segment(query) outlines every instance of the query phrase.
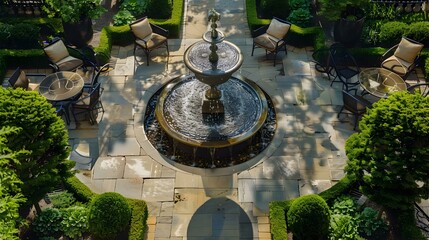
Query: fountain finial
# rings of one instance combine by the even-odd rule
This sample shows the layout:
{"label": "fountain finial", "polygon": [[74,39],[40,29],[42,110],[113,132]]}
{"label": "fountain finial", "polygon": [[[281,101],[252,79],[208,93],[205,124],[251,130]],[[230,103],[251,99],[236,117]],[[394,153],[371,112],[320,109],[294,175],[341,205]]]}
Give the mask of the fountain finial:
{"label": "fountain finial", "polygon": [[208,15],[208,20],[211,21],[211,35],[212,39],[214,39],[218,38],[218,34],[217,29],[216,31],[217,26],[216,22],[220,20],[221,16],[214,8],[213,8],[209,10]]}

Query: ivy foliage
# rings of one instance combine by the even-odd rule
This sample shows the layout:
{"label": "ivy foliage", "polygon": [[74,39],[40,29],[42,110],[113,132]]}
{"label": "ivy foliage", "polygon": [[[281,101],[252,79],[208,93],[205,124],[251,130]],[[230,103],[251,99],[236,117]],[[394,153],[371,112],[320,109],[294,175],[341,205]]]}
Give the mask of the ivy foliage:
{"label": "ivy foliage", "polygon": [[346,153],[349,160],[346,169],[347,174],[351,175],[360,181],[363,193],[372,200],[382,205],[396,209],[406,209],[413,206],[413,202],[429,197],[428,185],[429,173],[429,99],[417,94],[411,94],[404,92],[397,92],[384,99],[379,100],[364,116],[359,126],[362,132],[354,133],[346,142]]}

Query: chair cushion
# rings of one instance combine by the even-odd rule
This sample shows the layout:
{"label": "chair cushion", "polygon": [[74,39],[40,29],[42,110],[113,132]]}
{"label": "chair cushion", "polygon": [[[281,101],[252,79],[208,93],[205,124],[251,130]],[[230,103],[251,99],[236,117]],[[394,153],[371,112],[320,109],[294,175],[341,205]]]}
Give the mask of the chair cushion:
{"label": "chair cushion", "polygon": [[32,91],[38,91],[40,86],[40,84],[35,83],[31,83],[31,81],[28,86],[27,90]]}
{"label": "chair cushion", "polygon": [[136,43],[144,48],[146,48],[150,50],[156,48],[162,44],[167,41],[167,38],[161,35],[154,33],[152,33],[151,38],[147,40],[145,41],[147,42],[138,39],[137,38]]}
{"label": "chair cushion", "polygon": [[90,105],[90,100],[91,100],[89,96],[89,93],[85,92],[83,92],[81,96],[77,102],[75,103],[75,107],[82,108]]}
{"label": "chair cushion", "polygon": [[408,40],[404,38],[402,38],[394,54],[394,56],[403,60],[412,64],[424,46],[423,44],[419,44],[411,42]]}
{"label": "chair cushion", "polygon": [[269,51],[274,51],[276,46],[276,42],[266,33],[265,33],[253,39],[254,43],[255,44],[263,48],[268,50]]}
{"label": "chair cushion", "polygon": [[69,56],[69,53],[66,47],[63,42],[63,41],[60,40],[44,48],[44,50],[46,54],[53,63],[56,63],[65,58]]}
{"label": "chair cushion", "polygon": [[79,67],[79,66],[83,65],[83,61],[82,60],[71,56],[67,56],[56,63],[59,69],[59,71],[72,71]]}
{"label": "chair cushion", "polygon": [[151,36],[150,36],[153,32],[148,19],[146,17],[145,19],[140,21],[136,23],[131,24],[130,26],[133,33],[137,38],[145,40],[147,39],[151,39]]}
{"label": "chair cushion", "polygon": [[382,67],[396,73],[397,74],[401,76],[405,76],[407,74],[408,70],[408,69],[412,64],[412,62],[407,62],[393,55],[392,56],[388,58],[382,62],[381,67]]}
{"label": "chair cushion", "polygon": [[278,39],[282,39],[286,35],[290,28],[290,25],[279,21],[276,19],[272,19],[272,20],[266,32],[267,33],[272,36],[273,36]]}
{"label": "chair cushion", "polygon": [[21,69],[20,74],[16,82],[13,87],[13,88],[17,88],[19,87],[24,89],[27,90],[29,85],[29,80],[26,75],[24,71],[23,72]]}

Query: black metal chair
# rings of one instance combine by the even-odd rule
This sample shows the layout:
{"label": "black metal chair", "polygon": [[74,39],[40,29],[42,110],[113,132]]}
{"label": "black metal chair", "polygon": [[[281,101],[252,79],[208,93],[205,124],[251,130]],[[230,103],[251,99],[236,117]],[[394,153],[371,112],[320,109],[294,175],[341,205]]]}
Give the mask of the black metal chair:
{"label": "black metal chair", "polygon": [[109,68],[109,64],[106,64],[100,67],[97,67],[90,71],[95,71],[90,75],[92,76],[83,77],[85,83],[85,87],[93,87],[98,83],[98,79],[101,73],[106,72]]}
{"label": "black metal chair", "polygon": [[425,97],[427,97],[429,94],[429,83],[425,82],[427,83],[421,83],[409,86],[407,89],[408,92],[413,93],[418,93]]}
{"label": "black metal chair", "polygon": [[[365,113],[367,108],[368,108],[372,107],[372,103],[367,100],[361,96],[360,96],[356,94],[357,90],[358,89],[350,89],[349,91],[343,90],[342,91],[343,102],[343,106],[337,116],[338,119],[340,115],[345,110],[349,111],[350,113],[354,115],[354,126],[353,130],[355,130],[358,122],[359,117]],[[354,91],[354,94],[353,94],[349,92]]]}
{"label": "black metal chair", "polygon": [[331,76],[335,77],[334,73],[333,72],[334,68],[333,67],[329,49],[327,48],[322,48],[313,52],[312,57],[315,64],[315,69],[319,72],[327,74],[329,80],[331,80]]}
{"label": "black metal chair", "polygon": [[147,65],[149,65],[149,59],[151,51],[160,48],[165,47],[167,51],[167,61],[168,63],[169,53],[168,42],[167,38],[169,34],[169,31],[149,22],[149,20],[146,16],[142,18],[137,20],[130,24],[131,30],[135,38],[134,45],[134,57],[136,57],[135,55],[137,47],[142,48],[146,55],[147,59]]}
{"label": "black metal chair", "polygon": [[351,79],[356,76],[360,73],[360,69],[356,62],[354,58],[345,46],[340,43],[335,43],[331,45],[329,50],[333,68],[336,74],[335,78],[331,81],[331,87],[334,82],[341,82],[343,85],[343,89],[347,90],[351,87],[358,85],[359,81],[352,82]]}
{"label": "black metal chair", "polygon": [[101,83],[97,83],[94,87],[90,88],[90,89],[89,93],[84,91],[79,99],[71,103],[71,110],[73,114],[73,116],[76,122],[77,122],[77,115],[84,113],[88,113],[90,122],[92,124],[96,123],[96,118],[101,109],[102,114],[103,112],[104,114],[104,108],[100,99],[103,91],[105,89],[101,88]]}
{"label": "black metal chair", "polygon": [[274,54],[274,67],[276,64],[276,60],[278,52],[283,51],[287,54],[286,42],[285,39],[288,32],[292,24],[290,22],[274,17],[269,25],[263,26],[253,31],[253,43],[252,52],[251,56],[253,56],[255,48],[263,48],[265,51],[267,57],[269,52]]}
{"label": "black metal chair", "polygon": [[392,47],[383,54],[381,58],[381,67],[385,68],[401,76],[404,80],[408,78],[409,74],[417,67],[420,59],[420,55],[422,48],[423,50],[424,45],[414,40],[404,37],[403,36],[400,43]]}
{"label": "black metal chair", "polygon": [[67,102],[56,102],[52,103],[53,106],[56,110],[56,114],[61,117],[64,116],[66,121],[66,124],[69,125],[70,125],[71,119],[70,121],[69,110],[69,106]]}
{"label": "black metal chair", "polygon": [[16,88],[20,87],[26,90],[33,91],[38,91],[39,87],[39,84],[35,83],[31,83],[30,78],[29,80],[28,76],[45,76],[45,74],[27,74],[22,70],[18,67],[11,76],[8,80],[9,83],[11,87]]}

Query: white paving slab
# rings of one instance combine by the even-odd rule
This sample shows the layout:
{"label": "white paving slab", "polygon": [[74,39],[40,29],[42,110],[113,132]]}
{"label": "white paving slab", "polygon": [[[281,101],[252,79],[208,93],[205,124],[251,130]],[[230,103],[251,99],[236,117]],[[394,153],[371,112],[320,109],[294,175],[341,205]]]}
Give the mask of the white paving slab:
{"label": "white paving slab", "polygon": [[117,179],[116,183],[115,192],[116,192],[128,198],[137,199],[141,199],[142,193],[143,183],[143,179]]}
{"label": "white paving slab", "polygon": [[161,176],[161,171],[162,165],[161,165],[148,156],[127,156],[125,157],[126,161],[124,173],[124,178],[156,178]]}
{"label": "white paving slab", "polygon": [[142,199],[149,202],[158,201],[173,201],[174,199],[174,184],[175,180],[173,179],[145,179],[143,185]]}
{"label": "white paving slab", "polygon": [[123,176],[125,164],[125,158],[123,157],[99,157],[93,168],[92,173],[93,171],[92,178],[95,179],[106,179],[110,178],[113,179],[122,178]]}

